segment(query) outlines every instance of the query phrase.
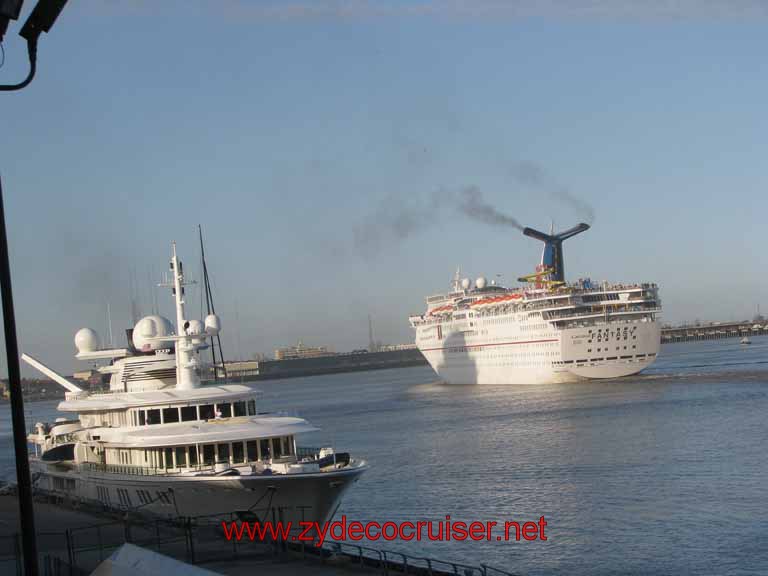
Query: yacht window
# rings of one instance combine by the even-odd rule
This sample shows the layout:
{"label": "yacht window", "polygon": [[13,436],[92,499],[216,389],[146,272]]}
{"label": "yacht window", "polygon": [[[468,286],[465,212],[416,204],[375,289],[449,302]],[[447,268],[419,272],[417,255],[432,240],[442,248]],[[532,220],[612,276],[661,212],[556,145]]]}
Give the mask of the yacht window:
{"label": "yacht window", "polygon": [[172,468],[173,466],[173,448],[165,448],[165,468]]}
{"label": "yacht window", "polygon": [[245,401],[234,402],[233,408],[235,417],[244,416],[246,415],[246,405]]}
{"label": "yacht window", "polygon": [[176,466],[180,468],[182,467],[186,467],[186,451],[185,447],[178,447],[175,449],[176,453]]}
{"label": "yacht window", "polygon": [[217,462],[222,462],[229,463],[229,444],[217,444],[218,457]]}
{"label": "yacht window", "polygon": [[190,446],[189,449],[189,466],[192,467],[197,465],[197,450],[196,446]]}
{"label": "yacht window", "polygon": [[139,425],[143,426],[144,425],[146,424],[146,414],[144,410],[140,410],[138,413],[138,419]]}
{"label": "yacht window", "polygon": [[273,438],[274,458],[276,459],[281,458],[283,454],[282,445],[283,438]]}
{"label": "yacht window", "polygon": [[286,444],[286,455],[293,455],[294,453],[294,441],[293,436],[289,436],[285,438]]}
{"label": "yacht window", "polygon": [[172,423],[179,422],[179,412],[177,407],[173,407],[171,408],[167,408],[163,409],[162,414],[164,423]]}
{"label": "yacht window", "polygon": [[147,411],[147,416],[146,420],[148,425],[160,424],[161,420],[160,409],[152,409]]}
{"label": "yacht window", "polygon": [[243,456],[243,442],[234,442],[232,445],[232,459],[233,463],[242,463],[244,459]]}
{"label": "yacht window", "polygon": [[163,450],[159,449],[154,450],[157,458],[157,468],[163,468]]}
{"label": "yacht window", "polygon": [[208,465],[213,465],[215,458],[215,445],[211,444],[203,445],[203,464]]}
{"label": "yacht window", "polygon": [[200,415],[200,419],[205,420],[214,419],[214,405],[199,405]]}
{"label": "yacht window", "polygon": [[197,420],[197,411],[196,406],[186,406],[181,408],[181,421],[185,422],[189,421],[193,421]]}
{"label": "yacht window", "polygon": [[248,461],[258,461],[258,450],[257,441],[246,441],[247,457]]}
{"label": "yacht window", "polygon": [[222,404],[217,404],[217,409],[220,413],[220,417],[231,417],[231,408],[232,408],[230,403],[224,403]]}
{"label": "yacht window", "polygon": [[255,400],[248,400],[247,406],[248,408],[248,415],[256,415],[256,405]]}
{"label": "yacht window", "polygon": [[271,458],[270,439],[261,439],[260,442],[260,455],[262,460],[267,460]]}

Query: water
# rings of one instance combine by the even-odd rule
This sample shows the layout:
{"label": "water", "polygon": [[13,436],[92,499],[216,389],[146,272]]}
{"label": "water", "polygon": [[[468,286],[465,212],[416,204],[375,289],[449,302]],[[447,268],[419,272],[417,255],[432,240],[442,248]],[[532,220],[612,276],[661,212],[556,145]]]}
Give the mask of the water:
{"label": "water", "polygon": [[[494,521],[547,519],[547,542],[378,542],[377,547],[473,563],[484,562],[524,574],[768,574],[768,506],[766,441],[768,437],[768,337],[754,337],[752,346],[741,346],[735,339],[664,346],[658,362],[642,375],[617,381],[530,387],[480,387],[440,385],[427,367],[264,382],[257,384],[264,393],[262,408],[298,411],[324,430],[304,442],[310,445],[326,441],[369,460],[371,468],[348,495],[337,515],[346,514],[349,520],[403,521],[434,520]],[[8,407],[0,408],[0,466],[9,471],[12,465]],[[55,417],[55,402],[28,404],[29,422]]]}

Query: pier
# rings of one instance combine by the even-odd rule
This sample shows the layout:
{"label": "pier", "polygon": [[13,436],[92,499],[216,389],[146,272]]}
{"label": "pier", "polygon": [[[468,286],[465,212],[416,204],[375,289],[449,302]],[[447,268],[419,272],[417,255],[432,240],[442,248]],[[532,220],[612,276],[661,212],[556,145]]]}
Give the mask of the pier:
{"label": "pier", "polygon": [[[225,539],[220,521],[207,521],[204,517],[167,520],[98,507],[36,494],[35,511],[41,572],[45,576],[86,576],[123,543],[129,542],[190,564],[200,565],[209,570],[229,576],[245,576],[256,572],[263,576],[352,576],[366,574],[411,574],[416,576],[516,576],[511,572],[482,563],[476,564],[417,556],[375,547],[366,543],[328,542],[321,547],[286,540],[240,541]],[[17,531],[18,505],[14,491],[6,488],[0,499],[0,574],[22,576],[20,538]]]}
{"label": "pier", "polygon": [[726,338],[740,338],[768,334],[768,324],[764,321],[741,321],[722,323],[717,322],[662,328],[661,333],[661,342],[664,344],[703,340],[710,340]]}

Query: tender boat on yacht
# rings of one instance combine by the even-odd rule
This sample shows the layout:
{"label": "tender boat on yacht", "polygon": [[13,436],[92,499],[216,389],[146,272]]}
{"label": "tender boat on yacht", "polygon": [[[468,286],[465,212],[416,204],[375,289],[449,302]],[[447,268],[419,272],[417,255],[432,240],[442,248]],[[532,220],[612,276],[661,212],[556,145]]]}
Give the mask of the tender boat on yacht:
{"label": "tender boat on yacht", "polygon": [[128,347],[117,349],[100,349],[96,332],[85,327],[76,334],[77,359],[109,362],[98,370],[111,376],[109,393],[89,393],[25,353],[24,360],[68,389],[57,410],[77,414],[77,418],[59,419],[51,425],[40,423],[28,438],[36,453],[31,459],[37,489],[76,501],[100,504],[107,508],[155,514],[166,517],[222,517],[237,514],[240,518],[324,522],[334,514],[344,493],[367,468],[366,462],[329,448],[304,450],[296,445],[296,435],[318,430],[303,418],[257,412],[258,392],[246,385],[227,383],[201,385],[199,352],[220,329],[219,317],[211,314],[202,321],[185,319],[184,272],[173,243],[170,284],[176,301],[176,330],[169,320],[157,315],[142,318],[129,333]]}

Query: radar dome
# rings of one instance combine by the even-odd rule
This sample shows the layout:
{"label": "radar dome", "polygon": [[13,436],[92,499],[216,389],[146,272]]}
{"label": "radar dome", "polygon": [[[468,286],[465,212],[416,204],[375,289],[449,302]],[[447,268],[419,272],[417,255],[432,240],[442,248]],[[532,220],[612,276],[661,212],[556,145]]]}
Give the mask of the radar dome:
{"label": "radar dome", "polygon": [[207,334],[211,335],[215,335],[219,333],[221,329],[221,322],[218,316],[214,314],[210,314],[205,319],[205,330]]}
{"label": "radar dome", "polygon": [[487,282],[486,278],[481,276],[476,279],[475,284],[477,288],[481,290],[485,288],[487,284]]}
{"label": "radar dome", "polygon": [[162,340],[163,337],[173,335],[174,330],[170,321],[163,317],[156,315],[152,315],[143,318],[134,326],[132,339],[134,347],[138,350],[144,352],[148,352],[173,347],[173,340]]}
{"label": "radar dome", "polygon": [[190,336],[194,336],[193,343],[200,345],[204,343],[205,339],[204,326],[202,321],[198,320],[188,320],[185,325],[185,333]]}
{"label": "radar dome", "polygon": [[463,290],[467,290],[470,288],[471,284],[471,282],[469,278],[463,278],[461,282],[461,286]]}
{"label": "radar dome", "polygon": [[97,334],[93,329],[87,328],[81,328],[76,334],[74,340],[78,353],[94,352],[100,348],[99,338]]}
{"label": "radar dome", "polygon": [[203,323],[199,320],[188,320],[186,327],[186,333],[189,335],[199,335],[203,333]]}

